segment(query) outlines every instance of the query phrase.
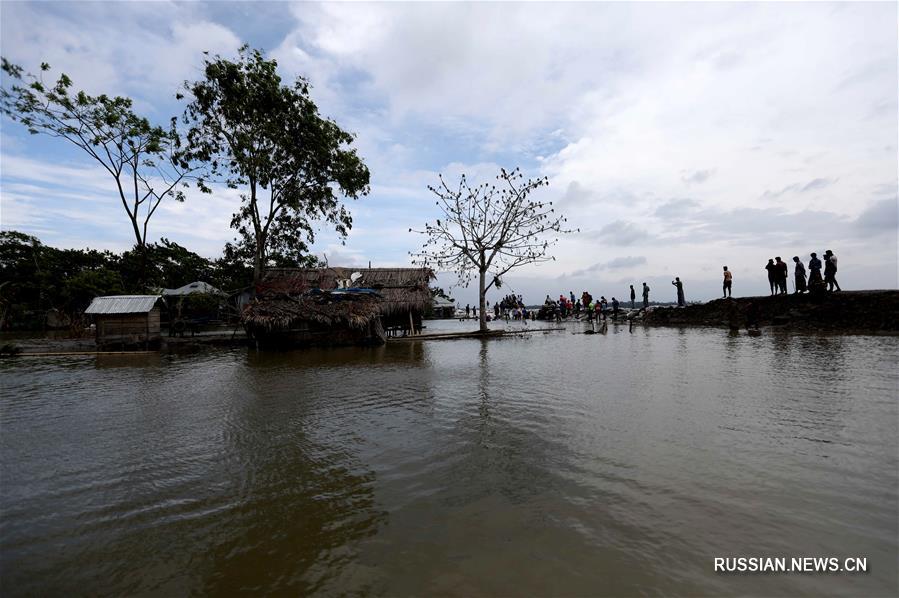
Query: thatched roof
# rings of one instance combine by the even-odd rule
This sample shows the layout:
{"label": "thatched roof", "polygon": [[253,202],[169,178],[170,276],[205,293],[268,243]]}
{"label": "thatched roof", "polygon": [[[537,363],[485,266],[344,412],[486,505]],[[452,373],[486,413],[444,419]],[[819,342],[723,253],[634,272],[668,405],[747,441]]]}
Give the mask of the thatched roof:
{"label": "thatched roof", "polygon": [[374,295],[357,294],[336,296],[331,294],[306,295],[298,297],[272,293],[251,303],[243,310],[243,322],[250,333],[266,333],[287,331],[302,322],[311,323],[329,327],[347,327],[357,329],[365,328],[375,318],[380,315],[380,299]]}
{"label": "thatched roof", "polygon": [[338,288],[338,281],[349,280],[354,273],[358,273],[362,276],[356,279],[352,286],[376,289],[383,298],[380,302],[380,314],[387,316],[407,313],[411,311],[423,312],[432,305],[429,283],[435,277],[431,269],[419,268],[355,268],[333,267],[331,268],[273,268],[266,271],[261,282],[257,286],[257,296],[262,297],[277,295],[299,296],[312,289],[330,290]]}

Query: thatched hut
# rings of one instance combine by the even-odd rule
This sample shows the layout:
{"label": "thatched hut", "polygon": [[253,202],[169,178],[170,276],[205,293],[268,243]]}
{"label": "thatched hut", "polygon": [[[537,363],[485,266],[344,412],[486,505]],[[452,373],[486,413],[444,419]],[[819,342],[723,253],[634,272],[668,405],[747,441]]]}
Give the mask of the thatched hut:
{"label": "thatched hut", "polygon": [[348,344],[381,343],[391,334],[415,334],[421,331],[422,314],[430,307],[431,297],[428,283],[434,277],[431,270],[416,268],[390,268],[362,269],[335,267],[306,269],[290,268],[268,269],[256,289],[256,299],[243,310],[243,320],[247,330],[253,338],[262,344],[292,345],[299,344]]}

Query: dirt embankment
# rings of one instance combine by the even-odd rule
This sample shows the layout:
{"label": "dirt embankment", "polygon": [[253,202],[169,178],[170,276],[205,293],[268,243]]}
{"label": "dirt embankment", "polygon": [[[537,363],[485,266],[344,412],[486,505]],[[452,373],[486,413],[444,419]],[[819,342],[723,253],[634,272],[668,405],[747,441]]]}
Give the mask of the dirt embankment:
{"label": "dirt embankment", "polygon": [[644,323],[648,325],[671,326],[688,325],[739,328],[750,326],[782,326],[810,330],[883,333],[899,333],[899,291],[889,290],[877,291],[846,291],[816,295],[781,295],[770,297],[752,297],[714,300],[704,304],[689,305],[683,308],[655,308],[645,314]]}

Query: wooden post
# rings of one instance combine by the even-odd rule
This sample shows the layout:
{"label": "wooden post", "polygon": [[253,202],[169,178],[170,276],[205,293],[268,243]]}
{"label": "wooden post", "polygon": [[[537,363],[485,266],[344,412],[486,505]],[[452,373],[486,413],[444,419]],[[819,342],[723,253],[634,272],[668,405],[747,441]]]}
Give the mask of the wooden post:
{"label": "wooden post", "polygon": [[410,335],[415,335],[415,331],[413,317],[411,309],[409,312],[410,333]]}

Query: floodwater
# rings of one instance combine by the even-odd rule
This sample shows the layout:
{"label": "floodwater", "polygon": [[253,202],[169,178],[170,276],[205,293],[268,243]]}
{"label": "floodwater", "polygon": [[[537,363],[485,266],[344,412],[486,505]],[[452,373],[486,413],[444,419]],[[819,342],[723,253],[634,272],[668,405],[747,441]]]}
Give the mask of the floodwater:
{"label": "floodwater", "polygon": [[[490,596],[543,595],[896,595],[899,488],[899,342],[892,337],[779,335],[731,336],[725,331],[610,327],[606,335],[579,335],[584,325],[570,324],[565,331],[486,341],[464,340],[397,343],[384,347],[261,353],[245,349],[183,354],[65,358],[21,358],[0,363],[2,379],[1,586],[3,595],[161,595],[253,593]],[[715,557],[866,557],[867,573],[715,573]]]}

